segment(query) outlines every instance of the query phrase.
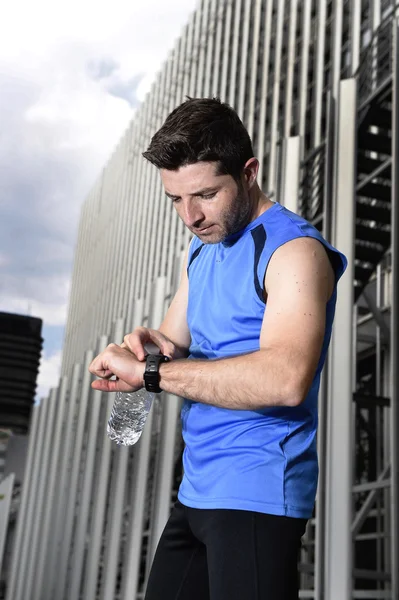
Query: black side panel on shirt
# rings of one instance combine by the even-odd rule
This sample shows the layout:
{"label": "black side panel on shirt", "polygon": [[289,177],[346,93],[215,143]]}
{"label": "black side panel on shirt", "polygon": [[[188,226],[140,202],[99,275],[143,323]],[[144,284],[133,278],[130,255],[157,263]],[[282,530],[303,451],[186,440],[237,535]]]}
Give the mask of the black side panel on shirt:
{"label": "black side panel on shirt", "polygon": [[254,262],[254,283],[257,295],[264,304],[265,302],[263,291],[263,281],[261,285],[260,285],[257,272],[259,261],[265,245],[267,236],[263,224],[261,224],[251,231],[251,234],[255,245]]}
{"label": "black side panel on shirt", "polygon": [[187,268],[187,274],[189,273],[189,269],[193,261],[197,258],[201,251],[204,245],[203,243],[202,245],[197,248],[193,253],[191,257],[190,261]]}

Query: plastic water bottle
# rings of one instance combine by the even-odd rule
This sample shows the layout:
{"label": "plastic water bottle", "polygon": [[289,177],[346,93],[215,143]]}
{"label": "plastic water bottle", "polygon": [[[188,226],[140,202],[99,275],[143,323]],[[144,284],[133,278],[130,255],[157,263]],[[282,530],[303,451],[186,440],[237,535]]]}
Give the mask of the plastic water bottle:
{"label": "plastic water bottle", "polygon": [[[139,439],[141,435],[155,396],[154,392],[148,392],[144,387],[135,392],[117,392],[107,427],[107,433],[110,439],[118,444],[127,446],[135,444]],[[145,350],[149,353],[155,354],[159,353],[159,349],[155,344],[149,343],[145,345]]]}
{"label": "plastic water bottle", "polygon": [[135,444],[139,439],[142,433],[148,414],[150,411],[155,394],[143,388],[135,392],[125,393],[117,391],[116,396],[107,427],[107,432],[110,439],[118,444],[127,446]]}

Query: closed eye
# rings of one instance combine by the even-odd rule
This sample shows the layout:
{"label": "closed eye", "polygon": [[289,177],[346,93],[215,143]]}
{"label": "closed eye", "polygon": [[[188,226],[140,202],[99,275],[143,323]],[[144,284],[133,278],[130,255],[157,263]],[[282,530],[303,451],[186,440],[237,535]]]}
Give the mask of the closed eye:
{"label": "closed eye", "polygon": [[165,195],[173,201],[171,202],[175,202],[174,203],[180,200],[180,197],[170,196],[172,195],[167,194]]}

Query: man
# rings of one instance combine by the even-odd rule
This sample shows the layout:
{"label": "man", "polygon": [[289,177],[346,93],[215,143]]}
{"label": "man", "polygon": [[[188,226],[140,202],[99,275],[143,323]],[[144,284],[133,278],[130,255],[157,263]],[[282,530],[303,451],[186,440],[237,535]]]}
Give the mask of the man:
{"label": "man", "polygon": [[[317,399],[320,377],[330,338],[336,299],[336,285],[346,266],[346,258],[326,242],[311,224],[268,198],[255,182],[259,166],[248,134],[234,110],[217,99],[189,99],[170,114],[143,156],[159,169],[165,191],[186,226],[194,235],[186,256],[180,286],[158,331],[140,327],[125,337],[122,346],[112,344],[93,361],[89,371],[101,378],[92,383],[94,389],[131,391],[144,387],[145,343],[152,340],[171,361],[155,363],[155,375],[146,375],[147,390],[154,386],[185,398],[181,416],[185,447],[183,459],[184,473],[177,500],[160,540],[147,587],[146,600],[292,600],[298,598],[297,561],[300,541],[314,506],[318,472],[316,451]],[[149,356],[147,366],[155,360]]]}

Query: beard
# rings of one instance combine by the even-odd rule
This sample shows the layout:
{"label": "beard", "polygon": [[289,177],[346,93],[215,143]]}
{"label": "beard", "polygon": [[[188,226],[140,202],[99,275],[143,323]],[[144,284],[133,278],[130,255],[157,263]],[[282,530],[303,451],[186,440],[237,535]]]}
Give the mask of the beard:
{"label": "beard", "polygon": [[231,206],[221,213],[219,222],[216,231],[202,236],[198,233],[196,234],[204,244],[214,244],[222,242],[231,235],[236,233],[247,226],[251,219],[253,207],[248,194],[244,189],[241,181],[237,182],[238,187],[237,194],[230,205]]}

